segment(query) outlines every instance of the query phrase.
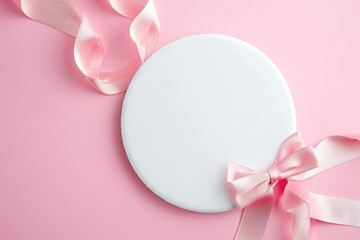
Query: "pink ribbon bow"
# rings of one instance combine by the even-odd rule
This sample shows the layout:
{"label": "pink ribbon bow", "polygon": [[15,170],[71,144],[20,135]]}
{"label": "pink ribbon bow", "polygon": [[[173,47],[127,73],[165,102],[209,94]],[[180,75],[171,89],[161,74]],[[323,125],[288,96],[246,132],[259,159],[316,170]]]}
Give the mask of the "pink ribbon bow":
{"label": "pink ribbon bow", "polygon": [[253,240],[262,239],[273,204],[274,197],[273,189],[280,180],[287,180],[285,187],[280,196],[280,206],[282,210],[292,214],[292,225],[293,239],[300,240],[305,240],[310,239],[311,218],[330,223],[339,224],[356,227],[360,227],[360,201],[327,196],[310,192],[301,186],[301,181],[309,178],[317,174],[335,166],[360,157],[360,141],[356,139],[352,139],[340,136],[332,136],[323,140],[314,148],[305,145],[302,140],[299,133],[295,133],[282,143],[274,165],[267,172],[256,172],[234,162],[230,162],[228,172],[228,181],[234,190],[235,200],[237,205],[243,212],[235,239],[240,239]]}

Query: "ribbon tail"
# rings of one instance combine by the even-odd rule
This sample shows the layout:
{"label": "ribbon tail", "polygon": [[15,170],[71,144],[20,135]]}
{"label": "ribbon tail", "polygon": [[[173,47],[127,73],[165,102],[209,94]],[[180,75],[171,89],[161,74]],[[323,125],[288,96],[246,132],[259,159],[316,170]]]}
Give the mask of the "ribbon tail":
{"label": "ribbon tail", "polygon": [[310,239],[311,223],[311,221],[309,211],[309,206],[305,201],[301,201],[303,202],[296,208],[291,212],[292,216],[292,231],[293,239],[296,240],[306,240]]}
{"label": "ribbon tail", "polygon": [[264,197],[258,200],[244,209],[234,240],[261,240],[264,234],[270,215],[273,203],[273,194],[269,194]]}
{"label": "ribbon tail", "polygon": [[323,195],[304,190],[299,184],[290,183],[286,188],[283,196],[281,208],[286,211],[291,213],[293,218],[293,235],[295,240],[301,240],[310,239],[310,229],[311,219],[329,223],[349,226],[354,227],[360,227],[360,201]]}
{"label": "ribbon tail", "polygon": [[317,220],[329,223],[349,226],[354,227],[360,227],[360,201],[356,200],[335,197],[331,196],[323,195],[311,192],[306,192],[303,191],[294,193],[300,198],[304,199],[308,202],[310,210],[310,217]]}
{"label": "ribbon tail", "polygon": [[310,228],[311,230],[311,225],[310,210],[309,203],[290,190],[291,189],[287,186],[284,191],[284,195],[281,199],[280,205],[283,210],[291,214],[292,222],[292,235],[294,240],[306,240],[311,239]]}

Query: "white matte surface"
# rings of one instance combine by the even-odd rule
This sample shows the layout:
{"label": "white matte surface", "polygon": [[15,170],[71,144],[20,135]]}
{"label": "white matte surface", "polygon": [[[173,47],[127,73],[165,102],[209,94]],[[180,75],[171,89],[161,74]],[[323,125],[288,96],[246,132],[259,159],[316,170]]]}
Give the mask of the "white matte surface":
{"label": "white matte surface", "polygon": [[162,48],[150,57],[139,69],[130,85],[125,97],[122,114],[122,132],[126,153],[137,174],[150,189],[168,202],[185,209],[202,212],[218,212],[230,210],[234,208],[226,181],[227,165],[230,160],[238,162],[256,170],[265,170],[273,163],[280,143],[296,130],[295,113],[292,97],[283,77],[274,64],[260,51],[247,43],[230,37],[219,35],[194,35],[176,41]]}

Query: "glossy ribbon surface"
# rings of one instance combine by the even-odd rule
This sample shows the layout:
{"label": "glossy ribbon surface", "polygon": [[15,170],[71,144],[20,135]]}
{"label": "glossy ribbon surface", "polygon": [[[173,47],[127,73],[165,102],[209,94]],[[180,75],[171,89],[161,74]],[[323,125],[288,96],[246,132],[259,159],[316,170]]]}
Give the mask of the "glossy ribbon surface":
{"label": "glossy ribbon surface", "polygon": [[307,191],[302,185],[302,181],[338,165],[355,159],[360,157],[360,141],[342,136],[332,136],[323,140],[314,148],[305,145],[302,140],[299,134],[295,133],[283,142],[281,146],[275,164],[266,172],[255,172],[245,167],[233,162],[229,163],[228,176],[228,181],[234,190],[234,195],[235,201],[238,207],[243,210],[242,216],[235,239],[257,240],[262,239],[273,204],[274,198],[273,189],[278,182],[282,180],[287,180],[285,187],[279,196],[280,206],[281,209],[291,214],[292,218],[292,229],[293,239],[300,240],[306,240],[310,239],[311,219],[319,220],[325,222],[356,227],[360,227],[360,201],[353,200],[323,195]]}
{"label": "glossy ribbon surface", "polygon": [[159,36],[159,23],[156,11],[152,0],[137,1],[125,0],[109,0],[111,6],[119,13],[133,20],[130,27],[130,35],[137,47],[137,52],[133,54],[124,66],[111,72],[105,72],[101,71],[104,55],[104,50],[101,42],[98,36],[92,27],[88,19],[78,5],[71,1],[67,0],[16,0],[19,6],[26,16],[34,20],[49,26],[65,33],[75,38],[74,53],[75,62],[80,70],[89,80],[96,89],[105,94],[115,94],[125,92],[130,81],[137,70],[145,59],[150,55],[158,40]]}

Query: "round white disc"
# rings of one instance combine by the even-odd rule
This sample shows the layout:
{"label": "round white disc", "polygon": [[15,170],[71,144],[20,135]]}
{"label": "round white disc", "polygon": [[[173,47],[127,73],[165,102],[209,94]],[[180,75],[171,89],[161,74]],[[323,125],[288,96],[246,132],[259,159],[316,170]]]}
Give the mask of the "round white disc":
{"label": "round white disc", "polygon": [[255,170],[264,170],[272,165],[281,142],[294,132],[296,128],[294,104],[285,80],[274,64],[260,51],[248,43],[222,35],[194,35],[176,41],[162,48],[151,56],[140,68],[132,80],[125,97],[122,113],[122,133],[125,149],[131,164],[142,181],[156,194],[170,203],[185,209],[201,212],[218,212],[232,210],[234,206],[226,180],[228,161],[235,161]]}

